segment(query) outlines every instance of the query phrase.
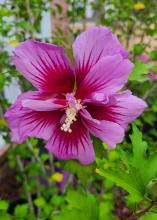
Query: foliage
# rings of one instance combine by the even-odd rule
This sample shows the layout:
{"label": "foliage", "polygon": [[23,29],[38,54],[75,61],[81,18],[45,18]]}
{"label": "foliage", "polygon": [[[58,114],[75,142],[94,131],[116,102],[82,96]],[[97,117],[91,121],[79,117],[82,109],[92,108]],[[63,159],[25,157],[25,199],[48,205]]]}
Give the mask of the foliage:
{"label": "foliage", "polygon": [[[120,150],[119,154],[123,163],[124,164],[119,164],[120,165],[113,168],[112,169],[112,164],[109,170],[106,166],[106,163],[102,168],[102,161],[99,161],[98,164],[100,168],[97,171],[99,174],[113,181],[127,191],[130,195],[129,199],[133,201],[134,202],[139,202],[149,195],[146,195],[147,191],[147,187],[149,183],[151,180],[156,178],[157,174],[157,155],[155,154],[148,156],[147,153],[147,144],[146,142],[142,140],[142,135],[135,125],[133,125],[133,134],[131,135],[130,136],[133,148],[131,153],[125,150]],[[124,168],[122,170],[122,165],[123,165]],[[105,164],[105,158],[103,162],[104,162]],[[152,199],[151,197],[147,199]]]}
{"label": "foliage", "polygon": [[135,61],[134,65],[135,65],[133,70],[131,74],[130,75],[129,80],[132,81],[142,82],[147,81],[146,75],[147,75],[150,69],[154,67],[154,65],[152,64],[146,64],[142,62],[138,61]]}

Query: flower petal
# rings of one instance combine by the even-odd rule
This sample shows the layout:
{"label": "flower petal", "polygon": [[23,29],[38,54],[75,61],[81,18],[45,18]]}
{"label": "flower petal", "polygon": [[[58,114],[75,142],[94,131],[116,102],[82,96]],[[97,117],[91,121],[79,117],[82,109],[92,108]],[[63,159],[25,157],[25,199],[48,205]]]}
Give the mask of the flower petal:
{"label": "flower petal", "polygon": [[72,129],[72,133],[61,131],[60,126],[56,127],[50,139],[47,143],[46,148],[56,156],[57,158],[65,160],[74,159],[79,160],[81,164],[85,165],[93,162],[95,158],[94,150],[93,147],[92,142],[90,139],[89,134],[87,130],[78,118],[78,120],[73,124]]}
{"label": "flower petal", "polygon": [[30,99],[36,97],[38,92],[26,92],[18,97],[17,101],[9,108],[5,114],[5,117],[8,123],[10,128],[11,128],[12,140],[13,141],[17,143],[22,143],[28,136],[42,138],[47,140],[52,134],[55,126],[61,116],[60,115],[61,113],[57,111],[49,111],[51,112],[43,111],[33,111],[29,109],[22,106],[22,101],[29,98]]}
{"label": "flower petal", "polygon": [[65,107],[66,103],[67,102],[63,100],[64,102],[64,106],[62,102],[62,104],[55,103],[56,99],[40,100],[33,100],[29,99],[25,99],[23,100],[22,101],[22,106],[29,109],[37,111],[52,111],[60,109],[63,109]]}
{"label": "flower petal", "polygon": [[109,98],[108,102],[103,105],[104,104],[99,105],[95,105],[95,102],[87,104],[87,109],[94,119],[103,120],[111,121],[118,124],[124,128],[125,129],[128,124],[129,123],[136,119],[144,110],[147,106],[145,102],[141,99],[135,96],[131,95],[131,93],[130,91],[126,91],[124,92],[123,92],[115,94]]}
{"label": "flower petal", "polygon": [[97,120],[92,118],[90,114],[89,114],[87,110],[83,109],[82,111],[81,109],[81,114],[84,119],[84,123],[88,130],[95,136],[99,138],[112,148],[114,148],[115,147],[117,143],[121,143],[124,137],[124,129],[118,124],[111,121],[103,120]]}
{"label": "flower petal", "polygon": [[127,82],[128,76],[131,71],[133,67],[133,64],[127,59],[123,59],[123,57],[119,54],[117,55],[111,56],[107,56],[103,58],[91,69],[89,74],[88,74],[80,85],[77,91],[77,95],[76,96],[82,99],[85,98],[90,97],[92,93],[104,93],[106,97],[107,96],[110,95],[114,93],[123,87],[123,85]]}
{"label": "flower petal", "polygon": [[98,26],[100,27],[95,27],[88,30],[80,34],[76,39],[73,45],[73,50],[76,68],[76,73],[77,83],[80,84],[80,82],[84,79],[86,75],[95,64],[103,57],[113,55],[120,53],[124,58],[127,58],[127,53],[123,48],[115,35],[113,35],[110,29],[106,27]]}
{"label": "flower petal", "polygon": [[63,47],[50,44],[46,43],[42,43],[37,41],[32,40],[28,40],[21,43],[16,48],[12,60],[15,65],[17,70],[21,72],[34,86],[40,90],[47,92],[55,93],[59,93],[72,92],[74,85],[75,78],[70,61],[67,56],[65,51]]}
{"label": "flower petal", "polygon": [[114,105],[109,106],[110,110],[111,108],[113,112],[114,111],[115,116],[117,120],[117,124],[118,123],[125,128],[128,124],[129,123],[136,119],[136,118],[140,116],[147,106],[146,102],[139,98],[130,94],[132,93],[129,90],[128,93],[126,92],[117,93],[114,97],[116,100],[116,104]]}

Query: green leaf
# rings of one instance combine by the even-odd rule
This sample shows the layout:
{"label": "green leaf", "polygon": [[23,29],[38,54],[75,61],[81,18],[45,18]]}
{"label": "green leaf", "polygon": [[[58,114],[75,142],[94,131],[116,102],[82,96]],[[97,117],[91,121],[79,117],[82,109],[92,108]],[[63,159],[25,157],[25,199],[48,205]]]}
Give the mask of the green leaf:
{"label": "green leaf", "polygon": [[0,219],[3,220],[12,220],[12,217],[7,213],[2,212],[2,214],[0,211]]}
{"label": "green leaf", "polygon": [[52,205],[46,204],[44,207],[43,211],[46,216],[48,216],[52,213],[53,207]]}
{"label": "green leaf", "polygon": [[6,76],[4,74],[0,73],[0,93],[2,91],[5,85],[6,81]]}
{"label": "green leaf", "polygon": [[150,69],[153,68],[154,64],[145,64],[144,62],[136,61],[135,61],[134,65],[135,63],[135,65],[133,70],[129,77],[129,80],[132,81],[143,82],[147,80],[146,76],[149,72]]}
{"label": "green leaf", "polygon": [[85,166],[79,165],[81,164],[76,161],[67,161],[65,164],[65,165],[64,169],[75,175],[77,175],[77,176],[81,181],[84,187],[86,187],[87,183],[89,179],[89,177],[93,169],[93,166],[91,165]]}
{"label": "green leaf", "polygon": [[56,220],[63,220],[61,219],[68,220],[74,220],[72,219],[79,220],[98,220],[98,216],[99,216],[98,210],[99,210],[96,198],[91,193],[83,194],[78,191],[69,191],[67,195],[66,200],[68,204],[58,216],[54,216],[53,219]]}
{"label": "green leaf", "polygon": [[131,194],[132,197],[131,197],[133,201],[140,201],[144,197],[143,188],[142,182],[138,171],[134,169],[135,170],[132,170],[128,173],[127,173],[123,171],[117,170],[111,171],[113,170],[103,170],[99,169],[98,168],[97,173],[109,179],[114,182],[119,186],[126,190],[127,192]]}
{"label": "green leaf", "polygon": [[14,214],[17,218],[22,219],[26,217],[27,217],[29,207],[28,204],[25,204],[21,205],[17,205],[15,209]]}
{"label": "green leaf", "polygon": [[40,156],[40,157],[42,161],[43,162],[47,161],[49,159],[49,155],[45,153]]}
{"label": "green leaf", "polygon": [[146,177],[145,172],[145,164],[146,156],[147,144],[146,142],[142,140],[142,134],[139,130],[135,125],[131,126],[133,127],[133,132],[131,136],[130,134],[131,143],[132,141],[133,151],[133,156],[131,162],[132,166],[133,166],[139,169],[140,172],[144,182]]}
{"label": "green leaf", "polygon": [[59,195],[53,195],[50,202],[52,203],[50,204],[57,206],[61,206],[64,202],[64,198]]}
{"label": "green leaf", "polygon": [[151,51],[149,55],[151,60],[157,60],[157,47],[155,50]]}
{"label": "green leaf", "polygon": [[42,197],[38,197],[38,198],[34,200],[35,205],[38,207],[43,208],[46,204],[46,202],[44,198]]}
{"label": "green leaf", "polygon": [[157,218],[157,214],[153,213],[146,213],[145,215],[137,219],[140,220],[156,220]]}
{"label": "green leaf", "polygon": [[152,200],[152,201],[156,202],[157,200],[157,179],[152,179],[148,184],[146,187],[146,196]]}
{"label": "green leaf", "polygon": [[[131,136],[130,134],[130,138],[132,143],[133,150],[133,154],[129,153],[125,151],[121,151],[121,158],[125,164],[126,165],[127,165],[128,169],[131,169],[133,165],[138,171],[139,169],[140,176],[141,176],[144,187],[145,187],[152,178],[156,177],[157,173],[157,153],[152,154],[154,155],[147,156],[146,152],[148,147],[146,142],[142,140],[142,134],[137,127],[133,124],[133,132]],[[147,166],[147,170],[146,168]]]}
{"label": "green leaf", "polygon": [[139,56],[140,55],[144,52],[145,48],[145,45],[139,44],[135,44],[133,48],[134,53]]}
{"label": "green leaf", "polygon": [[113,217],[112,212],[114,208],[113,202],[108,200],[108,201],[101,202],[99,206],[99,220],[110,219],[108,220],[113,220]]}
{"label": "green leaf", "polygon": [[133,128],[133,132],[130,136],[130,137],[132,144],[132,151],[133,152],[120,149],[118,152],[123,163],[123,167],[121,163],[117,163],[116,167],[115,168],[112,164],[107,166],[100,161],[99,162],[98,164],[99,168],[97,171],[101,176],[103,176],[112,181],[124,189],[130,194],[129,198],[134,202],[138,202],[144,198],[146,194],[146,188],[148,183],[151,179],[156,177],[157,173],[157,156],[156,152],[153,156],[148,157],[146,153],[147,149],[147,144],[146,142],[142,140],[142,134],[139,130],[134,124],[132,127]]}
{"label": "green leaf", "polygon": [[93,136],[92,137],[94,149],[96,156],[96,157],[101,158],[103,158],[105,153],[105,152],[104,148],[108,149],[108,147],[105,143],[101,143],[103,142],[99,139]]}
{"label": "green leaf", "polygon": [[[146,142],[142,140],[142,134],[139,130],[134,124],[133,126],[133,133],[130,137],[132,142],[133,148],[133,155],[130,161],[131,165],[135,167],[139,170],[141,176],[144,184],[146,186],[151,179],[155,177],[156,177],[157,171],[157,153],[154,154],[148,157],[146,154],[147,147],[147,143]],[[147,166],[147,170],[146,168]]]}
{"label": "green leaf", "polygon": [[87,217],[84,213],[82,213],[78,210],[64,210],[60,215],[56,216],[53,217],[52,220],[64,220],[62,219],[67,220],[81,220],[79,219],[84,220],[92,220],[88,218]]}
{"label": "green leaf", "polygon": [[131,134],[130,137],[133,147],[134,163],[136,164],[138,163],[146,156],[147,144],[146,142],[142,140],[142,134],[136,126],[136,125],[133,124],[132,126],[133,130],[132,136]]}
{"label": "green leaf", "polygon": [[0,210],[7,210],[9,206],[9,203],[8,202],[4,200],[0,200]]}
{"label": "green leaf", "polygon": [[69,191],[66,199],[69,204],[74,208],[78,209],[86,214],[89,218],[89,219],[93,219],[92,218],[96,220],[98,216],[98,210],[97,201],[95,197],[91,194],[89,193],[85,195],[84,195],[77,191],[78,192],[74,191],[70,191],[70,193]]}

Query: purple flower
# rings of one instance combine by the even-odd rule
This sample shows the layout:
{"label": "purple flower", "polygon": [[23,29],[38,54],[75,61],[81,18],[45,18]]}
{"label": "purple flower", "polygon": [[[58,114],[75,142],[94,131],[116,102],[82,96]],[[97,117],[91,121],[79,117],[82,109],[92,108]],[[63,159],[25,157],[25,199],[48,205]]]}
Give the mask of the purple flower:
{"label": "purple flower", "polygon": [[151,82],[157,80],[157,74],[156,74],[154,69],[152,68],[150,68],[149,73],[146,75],[147,79]]}
{"label": "purple flower", "polygon": [[149,56],[147,54],[143,54],[139,57],[139,61],[141,61],[145,63],[148,63],[149,59]]}
{"label": "purple flower", "polygon": [[31,91],[24,93],[18,97],[17,101],[9,108],[5,115],[12,132],[12,141],[18,143],[22,142],[29,136],[45,139],[47,141],[46,148],[50,151],[57,157],[64,160],[73,159],[79,160],[81,164],[88,164],[94,161],[95,156],[90,134],[92,134],[106,143],[112,148],[123,140],[125,130],[127,125],[142,113],[146,106],[145,102],[137,97],[133,96],[130,91],[119,91],[127,81],[129,74],[134,66],[128,59],[127,53],[120,44],[116,36],[113,35],[109,28],[103,27],[94,27],[83,33],[78,36],[73,45],[73,51],[75,63],[75,68],[73,68],[71,63],[67,56],[63,47],[30,40],[19,44],[15,50],[12,60],[16,67],[33,86],[37,88],[37,91]]}

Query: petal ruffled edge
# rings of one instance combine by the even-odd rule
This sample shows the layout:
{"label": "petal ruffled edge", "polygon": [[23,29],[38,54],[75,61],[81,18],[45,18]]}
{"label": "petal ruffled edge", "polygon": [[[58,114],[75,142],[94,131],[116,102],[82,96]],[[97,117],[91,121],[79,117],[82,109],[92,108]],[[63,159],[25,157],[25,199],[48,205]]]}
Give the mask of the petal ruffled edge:
{"label": "petal ruffled edge", "polygon": [[127,52],[124,49],[117,38],[108,27],[98,26],[99,27],[94,27],[80,34],[76,39],[73,44],[73,51],[75,63],[76,71],[76,77],[78,86],[81,82],[89,72],[92,67],[102,58],[106,56],[111,56],[117,54],[121,54],[122,58],[127,58],[128,56]]}

